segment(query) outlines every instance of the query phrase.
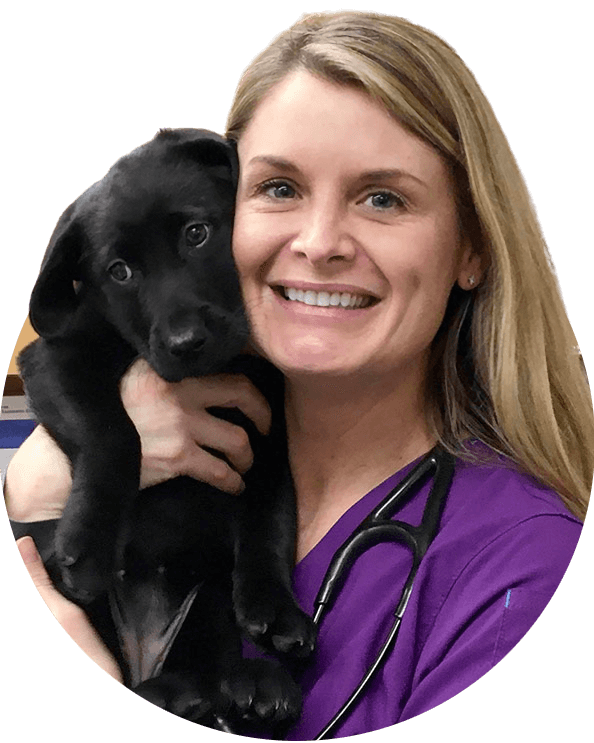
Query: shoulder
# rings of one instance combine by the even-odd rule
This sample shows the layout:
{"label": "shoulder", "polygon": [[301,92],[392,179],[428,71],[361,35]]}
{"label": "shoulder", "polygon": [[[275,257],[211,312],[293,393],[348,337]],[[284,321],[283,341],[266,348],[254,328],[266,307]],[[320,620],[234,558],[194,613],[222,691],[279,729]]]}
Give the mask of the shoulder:
{"label": "shoulder", "polygon": [[444,527],[449,518],[464,519],[470,526],[474,525],[480,529],[483,524],[492,535],[534,519],[543,524],[551,518],[557,523],[566,522],[573,525],[572,530],[581,529],[581,521],[566,508],[558,494],[530,475],[519,470],[514,463],[481,445],[473,447],[470,453],[472,458],[468,460],[458,459],[447,510],[444,514]]}
{"label": "shoulder", "polygon": [[531,593],[533,597],[541,596],[543,605],[552,596],[571,560],[582,530],[582,522],[565,507],[557,494],[530,476],[519,471],[511,462],[483,450],[475,461],[458,461],[449,499],[443,514],[441,530],[435,541],[435,558],[449,587],[443,594],[443,598],[472,587],[473,601],[490,600],[494,592],[505,598],[510,591]]}
{"label": "shoulder", "polygon": [[505,460],[490,456],[471,462],[458,461],[440,530],[419,569],[416,598],[411,602],[414,613],[409,616],[412,634],[420,651],[416,659],[410,694],[399,720],[408,719],[452,697],[486,673],[518,643],[538,618],[554,594],[571,560],[581,532],[582,523],[568,511],[555,493]]}

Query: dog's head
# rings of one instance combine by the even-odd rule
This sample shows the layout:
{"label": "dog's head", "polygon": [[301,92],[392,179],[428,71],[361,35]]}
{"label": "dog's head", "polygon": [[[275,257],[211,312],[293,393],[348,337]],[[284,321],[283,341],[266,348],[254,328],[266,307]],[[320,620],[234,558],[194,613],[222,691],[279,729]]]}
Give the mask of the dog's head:
{"label": "dog's head", "polygon": [[49,339],[66,338],[79,330],[86,305],[99,312],[160,375],[171,381],[218,371],[245,346],[249,331],[242,304],[238,277],[230,249],[238,168],[234,146],[222,137],[202,129],[161,130],[154,139],[118,161],[102,180],[92,186],[64,212],[52,236],[30,302],[30,321],[40,336]]}

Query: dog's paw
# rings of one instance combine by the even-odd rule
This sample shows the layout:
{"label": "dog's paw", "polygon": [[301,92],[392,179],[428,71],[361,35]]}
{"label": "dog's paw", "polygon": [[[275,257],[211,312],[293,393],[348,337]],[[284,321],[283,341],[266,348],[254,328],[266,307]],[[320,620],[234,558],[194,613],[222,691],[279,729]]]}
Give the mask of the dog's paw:
{"label": "dog's paw", "polygon": [[261,590],[248,590],[244,587],[234,592],[234,605],[236,620],[239,626],[248,637],[261,648],[298,659],[307,658],[315,648],[316,628],[311,618],[301,610],[291,595],[279,587],[276,592],[268,587]]}
{"label": "dog's paw", "polygon": [[227,709],[218,716],[219,723],[224,722],[229,730],[244,735],[257,732],[262,735],[266,731],[270,737],[276,737],[297,721],[301,712],[302,696],[300,688],[287,671],[275,662],[262,659],[243,659],[221,682],[220,690],[227,701]]}
{"label": "dog's paw", "polygon": [[259,659],[243,659],[211,683],[207,683],[198,673],[182,672],[167,672],[136,686],[133,691],[146,700],[173,714],[204,726],[240,735],[265,734],[269,738],[280,738],[298,718],[301,710],[301,690],[286,670],[271,661]]}
{"label": "dog's paw", "polygon": [[113,580],[113,558],[107,546],[90,551],[88,548],[79,547],[76,540],[69,538],[60,538],[59,533],[56,538],[55,563],[64,592],[71,598],[79,603],[88,603],[109,589]]}
{"label": "dog's paw", "polygon": [[186,672],[168,672],[143,682],[133,689],[136,694],[167,711],[191,721],[211,727],[215,727],[216,719],[213,712],[215,708],[224,706],[225,698],[218,690],[216,685],[208,688],[204,682],[200,681],[197,674]]}

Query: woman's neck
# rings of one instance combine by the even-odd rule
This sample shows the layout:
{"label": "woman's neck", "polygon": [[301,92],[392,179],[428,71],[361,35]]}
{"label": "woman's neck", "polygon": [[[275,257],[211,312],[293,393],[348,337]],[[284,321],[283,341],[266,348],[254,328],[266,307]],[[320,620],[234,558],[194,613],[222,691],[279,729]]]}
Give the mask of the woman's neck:
{"label": "woman's neck", "polygon": [[298,558],[303,557],[325,534],[341,515],[371,489],[402,467],[430,449],[434,442],[427,427],[423,389],[417,374],[402,377],[399,381],[392,377],[384,381],[378,379],[314,378],[291,379],[287,383],[286,408],[290,461],[296,489],[299,519],[298,528]]}

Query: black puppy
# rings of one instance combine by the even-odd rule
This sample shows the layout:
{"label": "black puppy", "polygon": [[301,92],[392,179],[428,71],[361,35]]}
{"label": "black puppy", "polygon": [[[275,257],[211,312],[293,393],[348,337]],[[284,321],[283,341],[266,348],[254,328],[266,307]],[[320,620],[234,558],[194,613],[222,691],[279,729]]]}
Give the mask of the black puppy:
{"label": "black puppy", "polygon": [[[91,187],[62,214],[48,247],[30,303],[30,319],[40,338],[23,351],[18,362],[32,409],[72,462],[72,491],[57,529],[50,573],[63,594],[85,606],[123,665],[128,684],[153,701],[182,716],[226,728],[224,720],[253,716],[286,722],[299,713],[299,689],[279,665],[242,659],[240,629],[265,649],[303,657],[313,649],[313,624],[295,603],[290,590],[290,574],[294,558],[295,506],[285,441],[281,382],[271,367],[259,359],[240,355],[248,340],[248,328],[231,251],[231,236],[238,169],[234,145],[204,129],[161,130],[154,139],[118,161],[103,179]],[[270,396],[274,425],[269,437],[252,438],[256,462],[246,477],[246,492],[238,499],[185,476],[139,493],[140,444],[138,434],[121,403],[118,384],[125,370],[141,356],[168,382],[223,371],[244,371]],[[107,598],[110,607],[109,618],[100,608]]]}

